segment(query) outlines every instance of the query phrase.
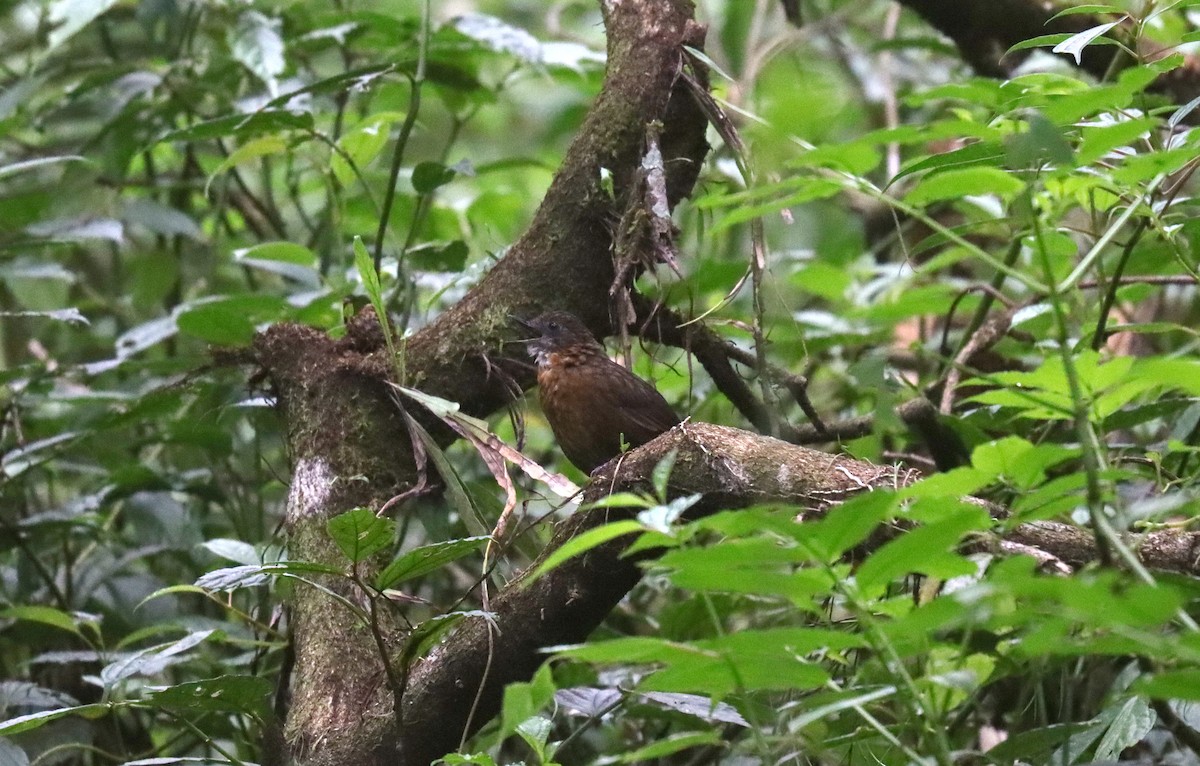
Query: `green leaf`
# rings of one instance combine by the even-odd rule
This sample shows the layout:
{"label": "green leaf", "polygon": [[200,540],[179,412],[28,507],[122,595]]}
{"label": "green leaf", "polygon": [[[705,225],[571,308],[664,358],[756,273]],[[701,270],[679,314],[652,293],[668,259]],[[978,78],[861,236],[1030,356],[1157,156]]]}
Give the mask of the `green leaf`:
{"label": "green leaf", "polygon": [[863,541],[880,524],[891,517],[899,501],[896,493],[885,490],[878,490],[855,496],[830,510],[823,519],[808,521],[795,528],[793,535],[814,563],[826,564],[838,560],[849,550]]}
{"label": "green leaf", "polygon": [[1046,477],[1047,469],[1078,455],[1078,450],[1053,444],[1034,445],[1019,436],[1011,436],[976,447],[972,454],[972,465],[990,477],[1003,476],[1019,488],[1031,488],[1041,483]]}
{"label": "green leaf", "polygon": [[413,170],[411,180],[415,191],[420,194],[428,194],[449,182],[457,175],[455,170],[436,162],[426,161],[416,165]]}
{"label": "green leaf", "polygon": [[303,284],[316,287],[321,281],[318,272],[319,260],[316,254],[307,247],[292,242],[280,241],[278,242],[267,242],[233,251],[233,261],[242,265],[256,268],[289,278]]}
{"label": "green leaf", "polygon": [[626,520],[606,524],[589,530],[570,539],[544,559],[527,581],[532,582],[566,561],[622,536],[643,531],[643,526],[636,521]]}
{"label": "green leaf", "polygon": [[261,80],[267,87],[272,96],[278,95],[278,78],[285,70],[284,45],[281,33],[282,23],[280,19],[268,17],[258,11],[248,10],[241,14],[229,35],[229,44],[234,58]]}
{"label": "green leaf", "polygon": [[266,294],[245,294],[198,300],[190,304],[183,304],[176,319],[176,327],[180,331],[218,345],[240,346],[248,344],[252,340],[257,324],[282,320],[288,316],[288,303],[278,296]]}
{"label": "green leaf", "polygon": [[328,521],[326,527],[329,534],[344,554],[354,563],[359,563],[394,544],[396,523],[389,518],[377,516],[371,509],[359,508],[335,516]]}
{"label": "green leaf", "polygon": [[545,762],[547,758],[547,744],[552,728],[552,723],[549,719],[542,716],[532,716],[516,726],[515,731],[528,746],[533,750],[539,761]]}
{"label": "green leaf", "polygon": [[1094,756],[1097,761],[1115,761],[1124,750],[1137,744],[1152,730],[1158,719],[1157,715],[1150,707],[1146,700],[1139,697],[1130,697],[1123,702],[1113,715],[1112,720],[1096,748]]}
{"label": "green leaf", "polygon": [[1018,760],[1030,763],[1054,763],[1053,753],[1056,747],[1070,739],[1075,735],[1092,730],[1095,726],[1094,722],[1089,721],[1080,723],[1054,724],[1017,733],[1007,739],[988,751],[988,758],[996,763],[1011,763]]}
{"label": "green leaf", "polygon": [[976,167],[999,167],[1005,156],[1005,151],[1002,146],[992,142],[974,142],[958,149],[940,153],[918,160],[904,166],[891,182],[911,174],[927,171],[957,169]]}
{"label": "green leaf", "polygon": [[1143,117],[1124,120],[1115,124],[1098,126],[1084,126],[1081,130],[1081,140],[1078,147],[1077,160],[1080,165],[1092,164],[1117,148],[1126,146],[1144,136],[1148,136],[1150,131],[1155,127],[1156,121],[1148,117]]}
{"label": "green leaf", "polygon": [[376,587],[380,590],[392,588],[401,583],[427,574],[477,550],[490,540],[490,536],[476,536],[430,544],[407,551],[392,562],[376,578]]}
{"label": "green leaf", "polygon": [[210,591],[228,591],[243,587],[254,587],[268,582],[271,577],[307,574],[318,574],[341,575],[341,571],[330,566],[308,562],[290,561],[270,564],[250,565],[223,568],[204,574],[195,581],[195,586]]}
{"label": "green leaf", "polygon": [[1131,690],[1155,699],[1170,699],[1200,702],[1200,668],[1182,668],[1174,670],[1163,671],[1139,678],[1131,688]]}
{"label": "green leaf", "polygon": [[246,114],[234,114],[199,122],[187,127],[167,132],[157,139],[157,142],[181,141],[201,141],[222,138],[233,138],[244,139],[265,134],[273,134],[291,130],[310,132],[314,126],[312,114],[307,112],[295,112],[284,109],[266,109]]}
{"label": "green leaf", "polygon": [[1006,154],[1006,164],[1013,169],[1035,168],[1047,163],[1062,168],[1070,168],[1075,165],[1074,152],[1068,144],[1061,129],[1042,114],[1035,112],[1027,118],[1028,130],[1013,135],[1005,142]]}
{"label": "green leaf", "polygon": [[78,629],[75,619],[69,614],[60,610],[51,607],[35,605],[20,605],[4,609],[0,614],[3,618],[33,622],[53,627],[80,636],[82,635]]}
{"label": "green leaf", "polygon": [[85,27],[116,4],[116,0],[53,0],[48,7],[48,21],[51,28],[48,37],[48,52],[52,51]]}
{"label": "green leaf", "polygon": [[168,709],[213,712],[228,712],[252,714],[262,716],[267,714],[269,698],[273,690],[272,680],[262,676],[246,676],[226,675],[214,678],[183,683],[152,691],[149,698],[152,703]]}
{"label": "green leaf", "polygon": [[261,564],[261,556],[254,546],[239,540],[219,538],[203,542],[201,546],[215,555],[247,566],[257,566]]}
{"label": "green leaf", "polygon": [[709,233],[714,235],[732,226],[771,214],[804,203],[831,197],[842,192],[844,187],[840,182],[830,179],[805,176],[790,180],[789,185],[798,188],[761,204],[743,205],[731,205],[732,211],[719,219]]}
{"label": "green leaf", "polygon": [[1124,14],[1123,10],[1115,6],[1098,4],[1085,4],[1071,7],[1059,11],[1052,16],[1049,20],[1050,21],[1066,16],[1088,14],[1086,15],[1107,14]]}
{"label": "green leaf", "polygon": [[205,195],[209,194],[212,181],[226,171],[251,160],[284,153],[290,147],[287,139],[280,135],[266,135],[252,138],[241,145],[219,164],[209,176],[205,186]]}
{"label": "green leaf", "polygon": [[670,735],[659,739],[653,743],[623,754],[617,760],[621,763],[647,763],[692,748],[714,746],[722,744],[722,735],[714,729],[700,732],[684,732]]}
{"label": "green leaf", "polygon": [[0,723],[0,736],[9,737],[37,728],[45,724],[68,716],[75,715],[91,720],[97,719],[107,714],[112,707],[107,704],[88,704],[79,706],[42,711],[9,719]]}
{"label": "green leaf", "polygon": [[176,324],[179,331],[215,345],[233,347],[242,347],[250,345],[255,333],[255,325],[245,314],[232,305],[218,301],[203,304],[189,309],[178,316]]}
{"label": "green leaf", "polygon": [[360,237],[356,236],[353,243],[356,270],[364,286],[365,291],[384,329],[385,335],[389,341],[389,349],[391,345],[390,325],[386,321],[387,314],[384,300],[380,275],[375,268],[374,260]]}
{"label": "green leaf", "polygon": [[546,707],[554,698],[556,687],[549,664],[542,664],[529,682],[511,683],[505,687],[499,736],[502,740],[518,729],[522,723],[534,717],[536,713]]}
{"label": "green leaf", "polygon": [[683,547],[670,550],[659,559],[656,565],[665,569],[675,586],[692,590],[719,593],[739,593],[781,597],[798,604],[810,603],[815,596],[833,584],[822,569],[796,570],[797,565],[809,562],[810,557],[802,547],[765,537],[743,539],[730,539],[705,547]]}
{"label": "green leaf", "polygon": [[360,172],[376,157],[386,144],[389,138],[391,125],[404,119],[404,114],[399,112],[381,112],[369,116],[353,129],[345,133],[336,143],[341,152],[334,152],[330,159],[330,169],[341,184],[348,185],[356,179],[355,167]]}
{"label": "green leaf", "polygon": [[0,181],[8,176],[30,171],[39,168],[66,162],[87,162],[87,158],[77,155],[60,155],[42,157],[0,165]]}
{"label": "green leaf", "polygon": [[911,573],[919,573],[944,579],[976,572],[975,564],[952,551],[967,533],[989,529],[992,521],[982,509],[972,506],[960,506],[947,512],[945,517],[908,531],[887,543],[869,557],[857,571],[855,578],[863,594],[874,595],[882,592],[883,588],[895,578]]}
{"label": "green leaf", "polygon": [[1112,173],[1113,180],[1128,185],[1140,184],[1157,176],[1176,172],[1195,159],[1197,149],[1193,146],[1184,146],[1176,148],[1150,152],[1129,157]]}
{"label": "green leaf", "polygon": [[1081,62],[1082,53],[1084,48],[1096,42],[1099,38],[1122,21],[1118,20],[1098,25],[1073,35],[1054,46],[1052,52],[1071,55],[1078,66]]}
{"label": "green leaf", "polygon": [[906,201],[913,205],[924,206],[936,201],[960,199],[965,196],[980,195],[995,195],[1005,200],[1010,199],[1025,189],[1025,183],[1013,174],[995,167],[971,167],[946,170],[923,178],[906,196]]}
{"label": "green leaf", "polygon": [[407,260],[416,268],[424,271],[447,272],[459,272],[463,270],[469,255],[469,249],[466,243],[461,240],[457,240],[441,245],[433,243],[412,249],[407,253]]}
{"label": "green leaf", "polygon": [[107,691],[123,680],[137,676],[153,676],[163,672],[167,668],[190,659],[189,654],[194,648],[214,635],[219,635],[216,630],[211,629],[192,632],[177,641],[166,643],[140,650],[110,663],[101,670],[100,679]]}

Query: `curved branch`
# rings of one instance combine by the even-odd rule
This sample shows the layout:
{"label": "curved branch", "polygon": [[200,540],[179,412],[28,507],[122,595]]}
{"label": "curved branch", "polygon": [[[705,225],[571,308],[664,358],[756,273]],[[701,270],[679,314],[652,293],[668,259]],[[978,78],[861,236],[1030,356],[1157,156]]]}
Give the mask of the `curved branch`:
{"label": "curved branch", "polygon": [[[607,293],[613,278],[611,219],[634,189],[649,121],[660,120],[667,195],[670,205],[690,193],[707,150],[704,119],[686,88],[676,85],[684,46],[702,47],[705,29],[694,22],[692,0],[624,0],[603,5],[608,36],[608,65],[603,86],[525,234],[462,301],[406,341],[401,350],[411,384],[458,402],[470,414],[489,414],[512,400],[512,386],[529,387],[534,379],[522,352],[506,351],[504,342],[513,336],[509,315],[549,308],[570,308],[598,331],[608,330]],[[328,518],[356,506],[381,507],[392,497],[421,486],[422,476],[402,414],[384,383],[394,370],[373,315],[368,312],[348,324],[346,337],[338,342],[308,328],[285,324],[270,328],[255,339],[255,357],[273,386],[288,429],[287,442],[295,467],[285,520],[289,535],[289,553],[294,559],[340,567],[346,562],[324,529]],[[398,751],[404,762],[425,765],[419,745],[422,733],[398,726],[376,642],[401,652],[390,625],[375,634],[354,623],[331,598],[314,589],[298,588],[292,601],[296,664],[286,735],[292,761],[308,764],[395,764]],[[333,577],[319,584],[346,598],[359,598],[343,580]],[[423,420],[435,437],[448,442],[454,436],[438,424]],[[616,200],[600,184],[604,171],[611,173]]]}
{"label": "curved branch", "polygon": [[[451,638],[414,667],[403,703],[408,763],[424,763],[457,746],[468,707],[483,684],[479,722],[498,712],[505,684],[529,679],[545,658],[544,648],[583,641],[642,577],[642,563],[652,554],[624,557],[629,537],[615,539],[565,562],[532,583],[524,576],[513,581],[493,601],[495,628],[489,645],[487,624],[479,617],[465,622]],[[649,491],[655,466],[670,452],[676,452],[670,483],[672,496],[699,494],[702,499],[688,512],[691,517],[761,503],[785,503],[801,509],[805,520],[819,517],[831,506],[855,494],[877,488],[903,486],[915,480],[918,474],[816,451],[738,429],[702,423],[686,423],[599,469],[585,492],[582,508],[612,493]],[[1061,574],[1097,559],[1095,542],[1085,529],[1052,522],[1021,523],[988,547],[1001,555],[1032,555],[1046,571]],[[1200,533],[1158,532],[1127,540],[1149,568],[1195,574],[1200,571]],[[559,524],[545,552],[526,572],[536,571],[540,562],[572,538],[604,523],[633,515],[636,509],[581,510]],[[867,553],[904,531],[899,525],[884,525],[855,554]],[[996,517],[1005,511],[981,502]]]}

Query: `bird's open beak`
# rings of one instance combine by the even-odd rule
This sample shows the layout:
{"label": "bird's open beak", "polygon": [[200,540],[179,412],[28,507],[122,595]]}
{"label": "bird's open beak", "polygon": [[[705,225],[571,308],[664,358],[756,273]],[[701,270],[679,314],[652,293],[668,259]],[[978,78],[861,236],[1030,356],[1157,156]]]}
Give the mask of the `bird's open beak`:
{"label": "bird's open beak", "polygon": [[516,315],[510,314],[509,317],[510,320],[524,329],[534,334],[534,337],[516,340],[515,342],[521,342],[526,343],[538,340],[541,336],[541,331],[525,319]]}

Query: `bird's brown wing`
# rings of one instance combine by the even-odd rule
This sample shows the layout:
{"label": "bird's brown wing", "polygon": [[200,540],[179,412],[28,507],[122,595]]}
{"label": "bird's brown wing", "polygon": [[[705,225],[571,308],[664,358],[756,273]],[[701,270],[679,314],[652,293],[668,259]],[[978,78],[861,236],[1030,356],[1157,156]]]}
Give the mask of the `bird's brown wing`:
{"label": "bird's brown wing", "polygon": [[678,424],[681,420],[653,385],[632,374],[610,376],[614,381],[605,392],[605,409],[611,408],[618,413],[619,430],[628,446],[636,447],[644,444]]}
{"label": "bird's brown wing", "polygon": [[539,373],[540,401],[561,450],[572,463],[587,473],[620,454],[622,443],[634,447],[642,445],[676,425],[680,419],[653,386],[607,359],[593,360],[586,365],[571,365]]}

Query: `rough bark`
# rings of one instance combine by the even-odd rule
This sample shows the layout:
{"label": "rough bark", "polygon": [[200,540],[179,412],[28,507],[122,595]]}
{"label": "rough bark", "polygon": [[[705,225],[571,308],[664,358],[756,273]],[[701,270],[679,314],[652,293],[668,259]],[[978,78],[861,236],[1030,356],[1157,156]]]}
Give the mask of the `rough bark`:
{"label": "rough bark", "polygon": [[[407,383],[460,403],[469,414],[489,414],[512,400],[515,391],[531,386],[534,378],[521,350],[503,346],[514,334],[509,315],[565,307],[577,313],[598,333],[608,333],[607,295],[614,276],[611,226],[636,190],[648,123],[657,120],[665,126],[660,139],[672,204],[690,192],[707,151],[704,117],[678,78],[685,46],[702,46],[704,29],[694,22],[692,0],[625,0],[604,5],[609,42],[606,80],[528,230],[488,274],[462,301],[407,341],[402,350]],[[345,339],[336,342],[317,332],[290,324],[272,327],[257,338],[254,351],[278,398],[295,467],[286,516],[291,558],[341,567],[346,561],[324,532],[328,518],[358,506],[378,507],[419,482],[419,470],[402,415],[385,382],[395,368],[381,351],[380,334],[368,315],[352,323]],[[285,731],[290,761],[307,764],[360,764],[429,763],[423,751],[403,739],[427,734],[398,728],[376,634],[362,626],[340,604],[314,588],[296,588],[291,615],[295,645],[292,698]],[[359,597],[343,578],[323,578],[319,584],[348,599]],[[400,651],[386,616],[378,628],[387,652]],[[615,200],[601,187],[602,168],[612,173]],[[436,436],[448,442],[452,436],[442,428]]]}
{"label": "rough bark", "polygon": [[[349,563],[326,532],[327,519],[356,507],[378,507],[407,483],[408,470],[389,459],[392,443],[408,439],[398,410],[379,381],[388,368],[382,354],[364,357],[351,349],[369,327],[365,319],[352,323],[346,339],[338,344],[316,330],[293,325],[280,325],[259,336],[255,349],[262,365],[269,371],[284,422],[294,467],[285,518],[292,558],[343,568]],[[315,588],[297,586],[292,593],[291,622],[294,658],[291,705],[284,733],[295,761],[313,764],[373,763],[373,754],[394,751],[394,727],[379,648],[371,632],[358,623],[344,606]],[[361,599],[356,587],[343,577],[313,576],[317,584],[354,602]],[[390,650],[397,649],[394,626],[384,613],[379,628]],[[368,581],[377,571],[378,561],[359,568]]]}
{"label": "rough bark", "polygon": [[[631,540],[619,538],[564,563],[530,584],[524,577],[514,580],[493,600],[494,627],[478,617],[467,622],[447,642],[414,666],[403,702],[406,764],[424,763],[456,747],[477,693],[481,701],[473,719],[473,730],[498,712],[505,684],[528,679],[545,659],[543,648],[583,641],[641,578],[644,557],[631,559],[622,555]],[[595,474],[582,499],[583,507],[612,493],[650,491],[653,468],[672,450],[676,455],[670,483],[671,497],[699,494],[702,499],[688,511],[692,517],[762,502],[793,505],[805,520],[819,518],[828,507],[864,490],[905,486],[920,474],[817,451],[738,429],[702,423],[685,423],[650,443],[608,464]],[[1086,531],[1064,524],[1039,522],[1018,525],[1001,540],[981,541],[972,547],[1012,555],[1032,555],[1047,572],[1062,573],[1096,560],[1096,543]],[[1155,534],[1125,538],[1147,567],[1194,574],[1198,573],[1199,533]],[[528,572],[567,541],[595,526],[630,515],[632,511],[610,508],[579,512],[559,524],[550,545]],[[866,554],[904,530],[899,526],[883,525],[857,553]]]}
{"label": "rough bark", "polygon": [[[577,313],[599,334],[609,331],[608,296],[613,277],[612,228],[634,189],[648,122],[660,119],[672,202],[689,193],[706,151],[704,118],[677,78],[683,46],[703,42],[690,0],[626,0],[605,3],[610,58],[605,84],[527,232],[463,301],[408,340],[403,351],[408,383],[461,404],[469,414],[489,414],[510,401],[513,390],[531,386],[532,372],[503,343],[513,335],[508,315],[564,307]],[[285,733],[292,762],[308,764],[424,764],[456,747],[464,730],[481,726],[498,708],[504,683],[526,679],[542,660],[545,645],[583,640],[640,577],[637,562],[621,558],[622,541],[613,541],[530,585],[516,582],[495,599],[496,629],[491,634],[483,621],[468,621],[442,647],[413,666],[397,719],[375,636],[320,590],[296,588],[292,614],[296,654],[292,704]],[[294,559],[338,565],[344,560],[325,535],[326,519],[356,506],[378,506],[417,483],[418,475],[403,417],[384,383],[393,368],[379,350],[378,330],[365,321],[354,323],[342,342],[290,324],[271,328],[256,340],[257,357],[272,381],[282,409],[296,470],[286,516]],[[640,486],[664,451],[678,448],[674,489],[704,494],[699,513],[769,499],[818,510],[852,492],[904,480],[894,470],[817,452],[727,428],[698,424],[683,426],[602,471],[588,495]],[[1196,540],[1147,541],[1146,552],[1162,552],[1163,561],[1194,561]],[[1052,554],[1067,562],[1088,559],[1086,535],[1061,535]],[[605,518],[585,511],[558,529],[552,548]],[[393,657],[400,648],[385,617],[378,630]],[[329,578],[319,583],[346,597],[357,597],[344,580]],[[601,189],[601,168],[613,172],[616,200]],[[1036,528],[1012,544],[1039,547]],[[480,688],[479,705],[468,726],[466,717]]]}
{"label": "rough bark", "polygon": [[[569,561],[532,583],[517,578],[493,601],[494,629],[481,619],[473,619],[458,629],[452,640],[414,666],[404,701],[405,764],[425,763],[456,747],[473,701],[482,686],[481,702],[473,720],[476,727],[498,711],[504,685],[529,678],[545,658],[541,650],[553,645],[583,641],[642,576],[639,562],[621,555],[630,540],[620,538]],[[585,506],[613,492],[648,490],[653,467],[671,450],[678,450],[670,484],[674,495],[700,493],[704,497],[692,511],[697,514],[744,506],[757,501],[779,500],[816,511],[863,488],[896,482],[896,470],[803,448],[736,429],[708,424],[683,424],[640,449],[615,460],[595,474],[581,501]],[[595,526],[627,515],[621,508],[579,512],[559,525],[542,559],[570,539]]]}
{"label": "rough bark", "polygon": [[[612,252],[613,229],[635,186],[649,122],[663,122],[662,148],[672,204],[690,192],[707,151],[705,118],[678,78],[684,46],[702,46],[704,29],[694,21],[691,0],[628,0],[604,4],[608,41],[606,82],[584,121],[531,224],[506,255],[465,298],[418,333],[407,343],[406,358],[412,385],[459,403],[471,414],[488,414],[512,401],[511,382],[528,389],[534,378],[522,350],[502,347],[516,333],[509,318],[513,313],[528,315],[555,308],[572,310],[599,336],[611,333],[607,293],[615,275]],[[601,187],[602,169],[612,172],[615,200]],[[504,369],[514,380],[506,381],[496,370]]]}

